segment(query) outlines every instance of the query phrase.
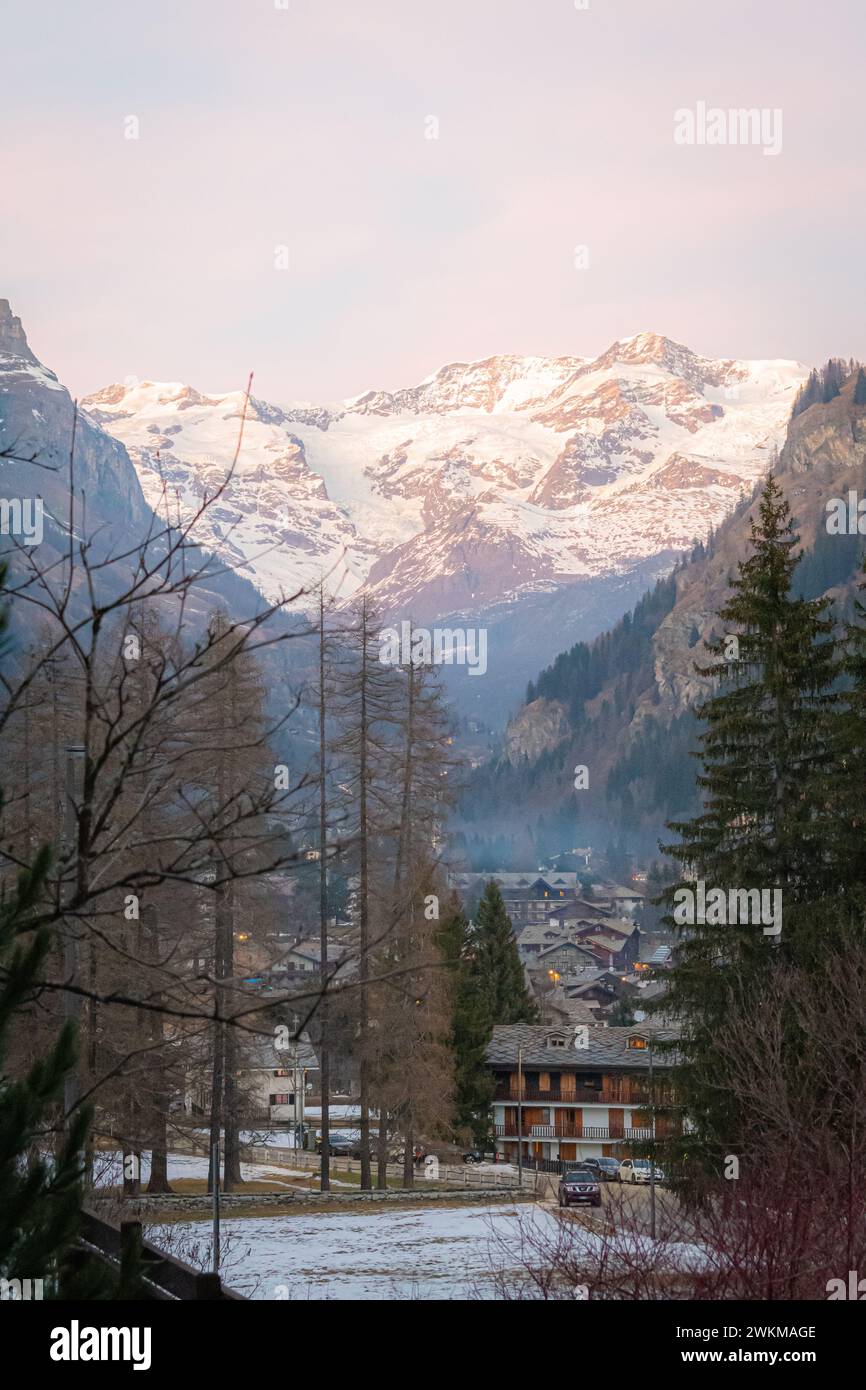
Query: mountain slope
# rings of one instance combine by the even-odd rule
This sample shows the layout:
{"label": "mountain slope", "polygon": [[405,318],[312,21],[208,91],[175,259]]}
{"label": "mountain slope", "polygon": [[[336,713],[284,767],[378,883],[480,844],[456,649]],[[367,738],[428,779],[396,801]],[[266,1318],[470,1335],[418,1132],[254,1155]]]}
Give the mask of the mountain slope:
{"label": "mountain slope", "polygon": [[[41,496],[45,505],[47,527],[57,522],[65,527],[68,514],[69,461],[74,411],[72,399],[55,374],[38,360],[30,348],[20,319],[13,315],[8,301],[0,298],[0,447],[6,456],[0,460],[3,496]],[[146,527],[149,513],[137,475],[121,443],[81,416],[76,426],[75,483],[78,494],[87,497],[93,520],[111,527],[120,516],[131,526]]]}
{"label": "mountain slope", "polygon": [[[75,414],[73,400],[54,372],[42,364],[31,350],[20,320],[12,312],[7,300],[0,300],[0,494],[4,498],[42,498],[44,506],[44,537],[36,549],[22,553],[13,540],[0,535],[0,550],[9,561],[12,586],[32,575],[28,567],[32,555],[49,585],[62,592],[69,548],[70,479],[69,466]],[[102,603],[126,590],[138,568],[139,547],[145,544],[151,565],[165,554],[164,523],[155,518],[139,480],[139,474],[122,443],[81,410],[75,423],[74,469],[76,541],[87,539],[96,600]],[[247,580],[225,570],[195,544],[186,550],[187,570],[198,574],[183,606],[187,635],[198,634],[218,606],[236,620],[248,620],[265,606],[259,589]],[[262,656],[283,714],[290,689],[303,681],[305,668],[313,669],[311,650],[302,638],[283,647],[277,643]],[[43,626],[44,611],[20,598],[11,602],[11,628],[14,645],[24,649]],[[85,571],[77,564],[70,604],[70,615],[77,620],[91,612]],[[276,614],[270,632],[294,632],[302,626],[298,615]],[[30,595],[43,597],[38,585],[31,584]]]}
{"label": "mountain slope", "polygon": [[[665,820],[691,810],[694,803],[694,761],[688,756],[698,733],[692,709],[710,687],[693,667],[706,661],[703,642],[717,632],[716,616],[737,563],[748,554],[752,499],[742,502],[711,538],[601,639],[566,650],[532,683],[527,702],[509,725],[501,754],[477,773],[464,806],[464,827],[471,841],[474,823],[489,816],[512,830],[544,820],[550,842],[537,845],[538,854],[592,841],[603,849],[611,837],[625,833],[644,853],[650,852]],[[826,528],[827,499],[866,492],[866,404],[854,401],[856,370],[832,399],[815,403],[792,417],[776,471],[791,505],[804,553],[795,578],[800,592],[809,597],[830,594],[838,612],[846,611],[858,583],[863,537],[829,535]],[[589,794],[573,790],[572,773],[577,762],[589,768]],[[520,814],[508,818],[500,808],[514,806]]]}
{"label": "mountain slope", "polygon": [[[292,419],[280,409],[250,398],[243,423],[243,447],[228,486],[203,519],[201,541],[255,584],[271,602],[315,586],[322,574],[329,572],[352,593],[366,567],[364,551],[345,513],[331,502],[321,479],[308,467],[302,441],[294,432]],[[192,515],[206,495],[213,495],[229,474],[237,447],[244,410],[244,392],[208,396],[180,383],[135,382],[108,387],[85,398],[81,404],[91,418],[123,441],[135,463],[147,502],[160,514],[166,507],[186,518]]]}

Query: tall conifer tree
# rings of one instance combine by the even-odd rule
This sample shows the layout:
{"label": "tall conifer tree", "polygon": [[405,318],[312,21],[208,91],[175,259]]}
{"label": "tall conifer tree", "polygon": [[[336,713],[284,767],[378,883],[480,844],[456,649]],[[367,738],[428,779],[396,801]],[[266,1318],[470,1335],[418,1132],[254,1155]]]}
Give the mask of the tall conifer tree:
{"label": "tall conifer tree", "polygon": [[473,979],[485,1007],[490,1025],[538,1022],[538,1010],[526,983],[511,922],[507,914],[499,886],[492,879],[486,886],[475,919],[473,937]]}
{"label": "tall conifer tree", "polygon": [[490,1137],[490,1108],[495,1087],[492,1074],[486,1064],[486,1052],[492,1028],[487,1008],[473,971],[472,936],[470,924],[458,899],[454,897],[448,904],[440,927],[438,942],[443,961],[449,972],[451,1024],[448,1040],[454,1059],[454,1092],[453,1111],[454,1127],[462,1134],[469,1134],[475,1144],[485,1147]]}
{"label": "tall conifer tree", "polygon": [[678,890],[703,880],[706,888],[782,891],[782,930],[780,938],[764,935],[761,922],[696,922],[683,926],[663,1010],[681,1021],[679,1091],[697,1131],[687,1142],[692,1156],[701,1148],[723,1154],[737,1140],[742,1118],[721,1070],[713,1039],[734,1006],[750,1012],[759,1027],[762,984],[780,962],[813,960],[829,918],[816,908],[826,890],[825,811],[816,792],[829,761],[828,715],[833,701],[834,652],[825,600],[809,601],[792,596],[792,579],[798,559],[789,507],[772,473],[761,492],[758,519],[752,523],[750,557],[739,565],[730,596],[719,612],[723,634],[708,647],[716,661],[700,673],[718,678],[719,688],[697,712],[707,727],[701,738],[703,810],[692,820],[670,826],[681,838],[667,850],[684,866],[684,880],[665,895],[670,904]]}

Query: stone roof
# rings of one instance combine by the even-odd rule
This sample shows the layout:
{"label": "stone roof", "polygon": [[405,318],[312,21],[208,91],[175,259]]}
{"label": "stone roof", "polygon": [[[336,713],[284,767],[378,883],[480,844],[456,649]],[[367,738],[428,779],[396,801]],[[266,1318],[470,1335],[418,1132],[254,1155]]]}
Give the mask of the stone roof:
{"label": "stone roof", "polygon": [[[653,1038],[664,1042],[675,1041],[676,1033],[671,1029],[660,1029],[639,1025],[627,1027],[588,1026],[588,1046],[577,1048],[572,1043],[573,1030],[566,1026],[517,1025],[496,1025],[486,1055],[488,1064],[494,1067],[516,1066],[518,1046],[523,1049],[523,1068],[538,1066],[561,1068],[563,1064],[580,1069],[597,1067],[649,1071],[649,1049],[628,1048],[627,1044],[630,1037]],[[660,1054],[655,1050],[653,1058],[654,1066],[670,1065],[669,1054]],[[567,1038],[566,1048],[550,1046],[549,1040],[554,1035]]]}
{"label": "stone roof", "polygon": [[611,936],[600,932],[582,937],[581,941],[588,946],[597,948],[615,955],[622,951],[626,944],[627,938],[620,936]]}
{"label": "stone roof", "polygon": [[604,900],[615,900],[618,898],[634,898],[644,902],[645,895],[631,886],[631,888],[616,884],[604,884],[598,886],[599,899]]}
{"label": "stone roof", "polygon": [[[597,1025],[598,1020],[598,1005],[591,1005],[582,1000],[571,998],[561,987],[545,993],[542,1006],[544,1011],[560,1015],[563,1020],[562,1029],[567,1032],[567,1023],[576,1025],[585,1024]],[[560,1027],[559,1023],[550,1026],[552,1031],[558,1031]]]}
{"label": "stone roof", "polygon": [[613,934],[628,937],[632,935],[635,931],[639,930],[638,925],[633,918],[608,918],[599,924],[603,934]]}
{"label": "stone roof", "polygon": [[543,946],[567,939],[561,929],[552,927],[549,921],[545,922],[528,924],[522,929],[517,937],[518,949],[523,948],[529,945],[539,945]]}
{"label": "stone roof", "polygon": [[577,883],[577,873],[570,871],[536,871],[519,872],[467,872],[454,875],[454,880],[459,887],[479,883],[487,883],[492,879],[503,889],[525,889],[542,880],[550,886],[558,888],[574,888]]}
{"label": "stone roof", "polygon": [[588,960],[593,960],[593,953],[584,946],[582,941],[567,938],[563,938],[554,942],[538,953],[537,960],[542,961],[553,952],[557,952],[567,949],[572,949],[578,952]]}
{"label": "stone roof", "polygon": [[580,897],[565,900],[560,904],[553,904],[549,916],[560,915],[563,919],[582,918],[589,920],[596,920],[609,919],[612,915],[612,909],[606,905]]}

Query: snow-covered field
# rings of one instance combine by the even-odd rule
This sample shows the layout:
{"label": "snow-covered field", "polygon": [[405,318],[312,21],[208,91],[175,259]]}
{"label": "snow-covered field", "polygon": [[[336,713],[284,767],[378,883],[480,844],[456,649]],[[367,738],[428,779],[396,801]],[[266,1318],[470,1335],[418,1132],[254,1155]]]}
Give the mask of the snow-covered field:
{"label": "snow-covered field", "polygon": [[[241,1163],[241,1179],[246,1182],[265,1181],[276,1186],[284,1185],[292,1189],[295,1185],[286,1180],[293,1178],[311,1178],[310,1169],[292,1169],[280,1166],[278,1170],[269,1164]],[[190,1155],[170,1153],[168,1157],[168,1180],[195,1179],[206,1179],[208,1174],[208,1158],[203,1155]],[[118,1186],[122,1180],[122,1155],[118,1152],[98,1151],[94,1160],[94,1187]],[[150,1156],[146,1153],[141,1157],[140,1176],[141,1182],[146,1184],[150,1177]]]}
{"label": "snow-covered field", "polygon": [[[518,1270],[519,1218],[554,1227],[554,1219],[545,1209],[503,1205],[341,1211],[257,1218],[224,1219],[221,1230],[232,1246],[225,1282],[259,1300],[457,1300],[475,1296],[494,1298],[493,1271],[511,1263]],[[190,1223],[182,1229],[194,1241],[206,1236],[204,1223]]]}
{"label": "snow-covered field", "polygon": [[[282,1217],[229,1220],[222,1223],[231,1243],[225,1282],[258,1300],[431,1301],[502,1298],[502,1275],[509,1290],[523,1284],[529,1297],[534,1290],[526,1271],[562,1238],[562,1228],[553,1208],[525,1204],[341,1211]],[[648,1263],[673,1275],[684,1275],[707,1264],[708,1254],[695,1244],[657,1241],[628,1231],[612,1237],[576,1223],[569,1226],[572,1255],[585,1252],[590,1270],[601,1253],[608,1271],[621,1255],[625,1267]],[[186,1228],[192,1240],[206,1238],[206,1227],[201,1222]]]}
{"label": "snow-covered field", "polygon": [[[329,1111],[331,1123],[337,1120],[343,1121],[352,1120],[360,1121],[361,1115],[360,1107],[356,1104],[331,1104]],[[321,1107],[305,1106],[304,1115],[307,1120],[321,1120]]]}

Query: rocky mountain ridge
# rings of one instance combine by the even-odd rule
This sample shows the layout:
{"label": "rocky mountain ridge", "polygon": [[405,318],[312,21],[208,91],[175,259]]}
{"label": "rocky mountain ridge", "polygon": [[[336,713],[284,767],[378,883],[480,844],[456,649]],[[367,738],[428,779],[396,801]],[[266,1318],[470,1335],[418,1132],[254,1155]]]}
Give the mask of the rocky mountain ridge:
{"label": "rocky mountain ridge", "polygon": [[[272,599],[290,594],[304,608],[321,577],[340,602],[365,589],[386,620],[407,618],[424,625],[454,621],[488,625],[503,714],[532,673],[567,640],[592,636],[611,622],[696,538],[707,534],[765,471],[806,370],[796,362],[709,360],[657,333],[619,340],[596,358],[503,356],[445,366],[419,385],[392,392],[371,391],[335,405],[273,405],[252,398],[232,481],[207,520],[203,541]],[[206,394],[188,385],[127,380],[85,397],[83,408],[130,450],[148,502],[188,513],[230,468],[237,446],[242,393]]]}
{"label": "rocky mountain ridge", "polygon": [[[518,805],[523,822],[539,816],[590,820],[597,834],[630,833],[639,839],[643,828],[659,834],[666,819],[686,812],[694,796],[694,760],[688,756],[698,733],[693,707],[708,693],[710,682],[694,669],[708,660],[703,643],[720,632],[717,617],[737,565],[747,554],[755,497],[744,500],[692,557],[608,633],[589,647],[567,650],[532,682],[530,697],[507,727],[500,754],[476,775],[471,794],[477,804]],[[847,610],[859,585],[865,537],[828,533],[827,501],[866,493],[866,402],[855,402],[855,372],[832,400],[814,403],[790,419],[784,446],[773,468],[790,502],[803,553],[795,581],[805,597],[830,596],[837,614]],[[592,796],[583,799],[572,790],[570,771],[578,761],[590,766]]]}

